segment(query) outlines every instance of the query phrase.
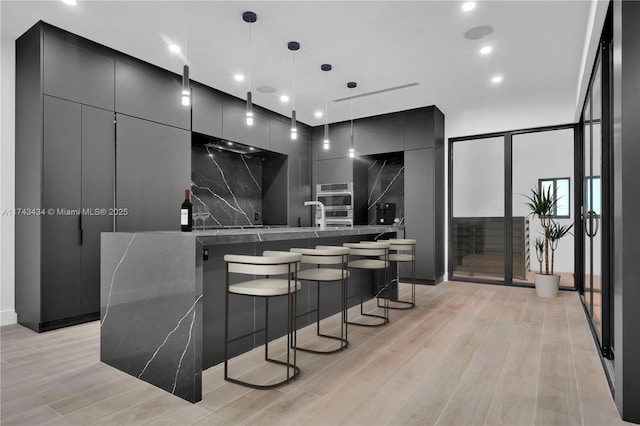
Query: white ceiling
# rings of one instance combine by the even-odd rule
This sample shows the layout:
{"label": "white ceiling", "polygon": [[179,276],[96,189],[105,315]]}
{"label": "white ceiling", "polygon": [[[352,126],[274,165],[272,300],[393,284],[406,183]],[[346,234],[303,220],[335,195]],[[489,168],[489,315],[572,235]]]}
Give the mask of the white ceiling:
{"label": "white ceiling", "polygon": [[[325,120],[314,117],[313,111],[324,110],[326,76],[329,101],[328,122],[350,119],[350,102],[332,100],[416,82],[418,86],[353,99],[353,115],[357,118],[435,104],[444,112],[450,129],[453,121],[458,132],[470,133],[573,122],[581,65],[589,23],[591,1],[479,1],[475,10],[466,13],[461,10],[462,1],[191,1],[186,4],[187,56],[193,79],[239,97],[244,97],[249,83],[237,83],[232,76],[239,71],[247,74],[251,57],[254,103],[288,116],[292,105],[280,103],[279,94],[292,94],[292,55],[286,46],[291,39],[300,42],[302,47],[296,54],[296,108],[299,120],[310,125],[322,124]],[[185,1],[79,1],[73,8],[59,1],[3,1],[1,5],[2,37],[16,38],[40,19],[46,22],[180,74],[184,60],[169,52],[163,38],[185,45]],[[481,40],[470,40],[463,37],[465,31],[480,25],[492,26],[494,32]],[[256,11],[259,21],[250,25],[241,20],[242,11]],[[254,88],[265,85],[277,88],[274,94],[262,94]],[[478,50],[486,44],[493,46],[493,53],[484,57]],[[496,86],[489,81],[496,73],[504,76],[503,82]],[[322,63],[331,63],[334,69],[327,74],[319,70]],[[358,83],[357,89],[347,89],[346,83],[352,80]],[[251,30],[252,52],[249,56],[249,34]]]}

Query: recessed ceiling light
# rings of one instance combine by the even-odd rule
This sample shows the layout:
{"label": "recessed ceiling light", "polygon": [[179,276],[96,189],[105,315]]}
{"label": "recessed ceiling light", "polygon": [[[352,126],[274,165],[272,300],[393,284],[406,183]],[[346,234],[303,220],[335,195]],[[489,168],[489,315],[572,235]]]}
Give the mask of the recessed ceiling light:
{"label": "recessed ceiling light", "polygon": [[287,95],[284,95],[280,96],[281,103],[282,102],[287,102],[289,101],[289,97]]}
{"label": "recessed ceiling light", "polygon": [[469,2],[465,2],[462,6],[462,10],[466,12],[470,11],[474,9],[476,5],[476,3],[472,1],[467,1]]}
{"label": "recessed ceiling light", "polygon": [[323,116],[323,112],[321,111],[316,111],[314,114],[316,118],[321,118]]}
{"label": "recessed ceiling light", "polygon": [[238,81],[243,81],[245,79],[244,75],[240,74],[235,74],[234,77],[235,80]]}
{"label": "recessed ceiling light", "polygon": [[486,55],[492,52],[492,47],[490,46],[485,46],[481,48],[480,51],[481,54]]}
{"label": "recessed ceiling light", "polygon": [[256,149],[253,147],[249,147],[250,152],[251,151],[254,151]]}
{"label": "recessed ceiling light", "polygon": [[66,4],[71,6],[75,6],[77,5],[77,1],[75,0],[61,0]]}
{"label": "recessed ceiling light", "polygon": [[499,76],[494,76],[491,80],[491,82],[496,84],[501,82],[503,79],[503,77],[498,75]]}
{"label": "recessed ceiling light", "polygon": [[229,146],[233,146],[233,142],[229,141],[227,141],[227,145]]}
{"label": "recessed ceiling light", "polygon": [[174,53],[179,53],[181,50],[180,46],[179,46],[175,44],[170,44],[169,46],[169,50]]}

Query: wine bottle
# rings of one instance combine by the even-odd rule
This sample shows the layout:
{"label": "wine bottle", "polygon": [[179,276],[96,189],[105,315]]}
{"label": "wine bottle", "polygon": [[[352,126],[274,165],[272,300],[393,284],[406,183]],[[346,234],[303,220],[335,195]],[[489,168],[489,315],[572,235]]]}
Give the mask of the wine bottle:
{"label": "wine bottle", "polygon": [[190,190],[186,189],[185,192],[185,199],[181,206],[181,218],[180,216],[181,231],[186,232],[191,232],[193,227],[193,215],[192,217],[193,206],[190,200]]}

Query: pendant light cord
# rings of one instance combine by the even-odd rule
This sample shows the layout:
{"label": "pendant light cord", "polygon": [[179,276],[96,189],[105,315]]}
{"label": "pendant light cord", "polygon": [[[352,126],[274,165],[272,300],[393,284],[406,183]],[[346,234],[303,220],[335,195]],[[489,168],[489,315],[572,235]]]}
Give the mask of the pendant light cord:
{"label": "pendant light cord", "polygon": [[351,125],[351,129],[350,136],[351,148],[354,148],[354,135],[353,116],[353,96],[351,96],[350,101],[350,111]]}
{"label": "pendant light cord", "polygon": [[249,86],[249,90],[247,91],[251,92],[252,84],[252,24],[250,21],[249,26],[249,70],[248,74]]}
{"label": "pendant light cord", "polygon": [[295,110],[296,100],[296,56],[295,51],[292,51],[293,55],[292,64],[293,62],[293,81],[292,106],[292,110]]}
{"label": "pendant light cord", "polygon": [[187,25],[187,20],[188,22],[187,15],[187,0],[185,0],[184,7],[184,37],[185,49],[184,54],[185,60],[185,64],[188,65],[187,53],[188,49]]}
{"label": "pendant light cord", "polygon": [[328,72],[325,72],[325,130],[327,125],[328,127]]}

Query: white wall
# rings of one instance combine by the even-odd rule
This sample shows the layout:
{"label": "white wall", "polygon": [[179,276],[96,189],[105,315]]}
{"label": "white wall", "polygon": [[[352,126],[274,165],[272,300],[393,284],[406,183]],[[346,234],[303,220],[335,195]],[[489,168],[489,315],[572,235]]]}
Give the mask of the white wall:
{"label": "white wall", "polygon": [[15,207],[15,86],[15,42],[10,39],[3,37],[0,44],[0,137],[0,273],[0,325],[16,323],[17,319],[15,312],[15,282],[14,217],[6,213]]}

